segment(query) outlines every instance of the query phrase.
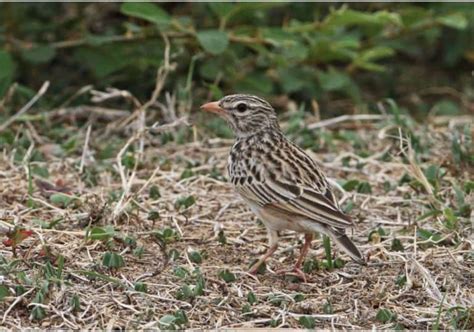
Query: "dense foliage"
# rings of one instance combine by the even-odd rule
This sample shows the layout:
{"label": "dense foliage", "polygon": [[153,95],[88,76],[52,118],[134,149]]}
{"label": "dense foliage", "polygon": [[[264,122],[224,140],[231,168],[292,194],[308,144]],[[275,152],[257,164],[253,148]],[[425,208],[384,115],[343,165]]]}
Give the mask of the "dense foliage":
{"label": "dense foliage", "polygon": [[[47,79],[52,84],[47,97],[41,101],[49,106],[57,106],[83,86],[91,84],[100,89],[111,86],[131,91],[136,96],[146,98],[154,86],[156,68],[163,62],[164,46],[163,33],[169,38],[171,45],[171,60],[177,67],[167,81],[167,89],[176,93],[178,99],[194,101],[214,97],[233,92],[250,92],[265,96],[286,96],[309,105],[314,98],[333,114],[350,111],[355,104],[361,109],[382,98],[392,98],[403,104],[412,103],[412,113],[425,114],[430,110],[447,114],[462,112],[462,102],[451,96],[432,98],[423,94],[423,102],[414,102],[408,95],[433,86],[450,86],[469,96],[473,96],[471,70],[474,59],[474,12],[472,4],[432,3],[427,4],[389,3],[380,4],[262,3],[202,3],[196,4],[160,3],[109,3],[91,4],[69,3],[46,3],[26,4],[4,3],[0,5],[0,96],[4,95],[12,82],[20,82],[20,91],[27,99]],[[331,105],[332,100],[341,101]]]}

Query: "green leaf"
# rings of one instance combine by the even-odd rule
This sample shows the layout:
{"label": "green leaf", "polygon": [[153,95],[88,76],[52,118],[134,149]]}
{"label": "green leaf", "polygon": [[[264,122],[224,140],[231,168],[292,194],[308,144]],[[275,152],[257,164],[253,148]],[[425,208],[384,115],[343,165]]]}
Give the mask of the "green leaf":
{"label": "green leaf", "polygon": [[404,251],[404,249],[403,245],[399,239],[395,238],[392,241],[391,247],[391,251]]}
{"label": "green leaf", "polygon": [[280,82],[284,91],[287,93],[290,93],[298,91],[308,85],[308,78],[306,74],[300,69],[292,67],[287,68],[279,69],[278,74],[280,78]]}
{"label": "green leaf", "polygon": [[294,298],[295,302],[300,302],[304,300],[304,295],[300,293],[297,293],[293,295],[293,300]]}
{"label": "green leaf", "polygon": [[68,195],[61,193],[55,193],[50,196],[50,201],[54,204],[58,206],[65,207],[67,207],[72,201],[77,199],[76,197]]}
{"label": "green leaf", "polygon": [[106,241],[113,237],[115,235],[115,231],[113,226],[109,225],[110,226],[102,227],[95,227],[91,229],[88,235],[88,239],[95,240]]}
{"label": "green leaf", "polygon": [[189,273],[184,267],[179,266],[174,269],[174,275],[178,276],[178,277],[183,279],[190,274]]}
{"label": "green leaf", "polygon": [[208,5],[212,11],[213,12],[218,16],[220,17],[224,17],[230,14],[234,9],[236,5],[236,4],[224,2],[210,2],[212,3],[208,3]]}
{"label": "green leaf", "polygon": [[351,80],[349,76],[343,72],[335,69],[331,67],[327,72],[320,71],[317,73],[318,79],[320,83],[322,89],[326,91],[331,91],[340,90],[346,87],[351,84]]}
{"label": "green leaf", "polygon": [[197,38],[199,42],[203,49],[212,54],[217,55],[225,51],[229,44],[229,40],[227,35],[224,31],[214,30],[202,30],[197,33]]}
{"label": "green leaf", "polygon": [[166,315],[162,317],[161,317],[159,321],[160,327],[166,329],[172,326],[175,322],[177,318],[173,315]]}
{"label": "green leaf", "polygon": [[31,317],[32,315],[33,320],[41,320],[45,318],[46,317],[46,313],[44,308],[39,306],[34,306],[34,307],[31,312]]}
{"label": "green leaf", "polygon": [[271,93],[273,89],[273,83],[271,79],[263,73],[259,72],[252,73],[248,73],[246,76],[245,74],[243,79],[235,83],[235,89],[247,93],[251,93],[267,95]]}
{"label": "green leaf", "polygon": [[450,100],[444,100],[437,102],[433,107],[433,113],[437,115],[458,115],[462,112],[461,111],[458,104]]}
{"label": "green leaf", "polygon": [[180,180],[192,177],[194,176],[194,173],[192,169],[188,168],[187,168],[181,173]]}
{"label": "green leaf", "polygon": [[198,264],[202,263],[202,258],[201,254],[197,251],[190,251],[188,254],[188,256],[191,262]]}
{"label": "green leaf", "polygon": [[188,208],[194,204],[195,204],[195,200],[194,196],[191,195],[191,196],[184,197],[177,199],[175,203],[175,207],[179,209],[181,208],[185,208],[184,209]]}
{"label": "green leaf", "polygon": [[330,271],[333,267],[333,263],[331,249],[331,242],[329,237],[325,235],[323,237],[323,245],[327,262],[327,266]]}
{"label": "green leaf", "polygon": [[4,285],[0,285],[0,301],[3,301],[4,298],[10,295],[10,291],[8,287]]}
{"label": "green leaf", "polygon": [[195,273],[197,273],[196,281],[196,285],[193,292],[196,296],[200,296],[204,295],[205,283],[205,282],[204,278],[199,270],[200,269],[196,269]]}
{"label": "green leaf", "polygon": [[356,67],[364,69],[371,71],[383,71],[384,67],[378,64],[372,62],[380,59],[391,56],[396,52],[391,48],[382,46],[378,46],[373,48],[366,50],[362,52],[354,59],[353,64]]}
{"label": "green leaf", "polygon": [[371,187],[369,183],[364,181],[365,182],[360,182],[357,187],[357,192],[361,193],[368,194],[372,193],[372,191]]}
{"label": "green leaf", "polygon": [[160,190],[159,190],[158,186],[154,185],[152,185],[149,190],[149,195],[151,199],[156,200],[160,198],[161,198]]}
{"label": "green leaf", "polygon": [[467,194],[471,194],[469,193],[474,192],[474,181],[468,181],[464,183],[464,190],[466,193]]}
{"label": "green leaf", "polygon": [[119,268],[125,266],[124,260],[122,256],[119,254],[112,252],[106,252],[103,257],[103,258],[102,262],[103,266],[110,268]]}
{"label": "green leaf", "polygon": [[160,218],[160,214],[159,211],[154,210],[150,210],[147,216],[147,218],[148,220],[155,221],[159,219]]}
{"label": "green leaf", "polygon": [[2,97],[7,90],[12,81],[15,68],[15,65],[11,56],[8,52],[0,50],[0,69],[1,67],[0,74],[0,97]]}
{"label": "green leaf", "polygon": [[166,26],[171,22],[171,18],[166,11],[157,5],[153,3],[143,2],[126,2],[121,5],[120,10],[123,14],[134,17],[143,19],[152,23],[157,24],[161,26]]}
{"label": "green leaf", "polygon": [[43,45],[35,47],[34,47],[30,49],[26,49],[21,52],[21,55],[23,59],[33,64],[38,64],[45,63],[50,61],[54,58],[56,54],[56,50],[54,48],[47,45]]}
{"label": "green leaf", "polygon": [[327,301],[323,306],[323,312],[326,314],[333,314],[334,312],[331,302]]}
{"label": "green leaf", "polygon": [[70,305],[73,312],[78,312],[80,309],[81,302],[80,301],[80,297],[76,294],[74,294],[71,299],[70,301]]}
{"label": "green leaf", "polygon": [[331,12],[327,17],[324,22],[325,25],[336,27],[340,27],[346,25],[376,25],[391,24],[399,26],[403,26],[402,21],[398,13],[392,13],[385,11],[380,11],[373,13],[353,10],[343,6],[341,9]]}
{"label": "green leaf", "polygon": [[172,228],[165,228],[163,229],[157,230],[154,234],[155,237],[161,241],[165,243],[170,243],[174,241],[179,239],[179,234]]}
{"label": "green leaf", "polygon": [[393,313],[388,309],[379,309],[379,310],[376,315],[376,320],[381,321],[379,322],[386,323],[395,320],[396,316],[394,313]]}
{"label": "green leaf", "polygon": [[178,309],[175,313],[174,315],[176,319],[175,323],[179,325],[183,325],[188,323],[188,319],[185,311]]}
{"label": "green leaf", "polygon": [[226,269],[219,272],[219,277],[225,281],[226,283],[230,283],[236,281],[237,279],[235,275],[231,272],[228,270]]}
{"label": "green leaf", "polygon": [[443,211],[443,212],[445,219],[445,224],[448,229],[452,230],[456,228],[457,224],[457,218],[451,208],[445,208]]}
{"label": "green leaf", "polygon": [[352,180],[350,180],[344,183],[343,188],[343,189],[347,191],[351,191],[358,187],[358,186],[360,182],[358,180],[354,179]]}
{"label": "green leaf", "polygon": [[139,292],[146,293],[147,293],[148,289],[147,291],[147,285],[141,282],[138,282],[134,284],[134,290]]}
{"label": "green leaf", "polygon": [[228,242],[227,241],[225,234],[223,230],[220,230],[218,234],[218,240],[220,244],[224,245]]}
{"label": "green leaf", "polygon": [[400,274],[402,275],[398,275],[396,280],[395,281],[396,285],[400,286],[398,287],[402,287],[406,284],[407,280],[407,276],[404,274]]}
{"label": "green leaf", "polygon": [[466,17],[461,13],[453,13],[448,15],[440,17],[439,16],[436,20],[437,22],[443,25],[454,29],[463,30],[468,26],[468,21]]}
{"label": "green leaf", "polygon": [[267,42],[271,43],[275,46],[287,47],[291,46],[295,44],[295,35],[291,33],[280,28],[276,28],[273,27],[269,28],[264,28],[261,30],[262,36]]}
{"label": "green leaf", "polygon": [[305,261],[303,265],[303,272],[306,273],[310,273],[314,270],[318,270],[319,268],[319,262],[315,259],[308,259],[310,260],[305,260]]}
{"label": "green leaf", "polygon": [[434,233],[430,231],[425,229],[420,228],[418,229],[417,230],[417,236],[421,238],[423,240],[429,240],[435,243],[439,243],[440,242],[442,238],[440,234]]}
{"label": "green leaf", "polygon": [[32,165],[31,168],[32,174],[37,175],[44,178],[48,178],[49,177],[49,173],[48,168],[44,167],[41,167],[37,165]]}
{"label": "green leaf", "polygon": [[258,302],[256,295],[251,291],[249,291],[249,293],[247,295],[247,301],[248,301],[250,305],[252,305]]}
{"label": "green leaf", "polygon": [[298,321],[299,321],[300,324],[307,329],[314,329],[316,325],[316,322],[314,318],[310,316],[301,316]]}
{"label": "green leaf", "polygon": [[247,303],[243,305],[242,308],[242,312],[243,314],[250,313],[252,311],[251,308],[250,304]]}

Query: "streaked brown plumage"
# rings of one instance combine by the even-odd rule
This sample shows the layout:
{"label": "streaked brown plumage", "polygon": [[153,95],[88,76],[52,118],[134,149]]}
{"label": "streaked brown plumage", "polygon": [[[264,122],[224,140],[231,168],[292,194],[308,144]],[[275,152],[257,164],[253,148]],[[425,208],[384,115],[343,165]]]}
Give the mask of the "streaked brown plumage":
{"label": "streaked brown plumage", "polygon": [[352,259],[361,264],[365,263],[363,256],[357,248],[345,234],[344,229],[353,225],[350,217],[343,213],[323,173],[317,163],[300,148],[288,140],[283,134],[278,124],[276,113],[269,103],[259,97],[248,95],[229,95],[218,101],[201,106],[204,110],[216,113],[227,121],[236,136],[236,140],[231,150],[228,161],[228,171],[230,179],[236,190],[253,211],[263,222],[268,229],[270,250],[251,268],[251,272],[256,272],[259,266],[276,250],[278,241],[278,231],[287,229],[305,233],[305,243],[294,269],[297,274],[301,276],[300,266],[310,246],[314,231],[327,235],[349,254]]}

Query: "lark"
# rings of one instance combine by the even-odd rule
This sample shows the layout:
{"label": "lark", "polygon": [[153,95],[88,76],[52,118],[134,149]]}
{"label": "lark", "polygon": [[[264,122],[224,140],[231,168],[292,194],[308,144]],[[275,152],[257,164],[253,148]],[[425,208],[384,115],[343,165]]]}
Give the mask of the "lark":
{"label": "lark", "polygon": [[303,261],[311,246],[311,242],[316,232],[327,235],[357,263],[365,264],[365,259],[359,250],[344,232],[353,225],[351,218],[342,211],[325,175],[319,166],[306,152],[286,138],[280,128],[274,108],[265,100],[253,95],[236,94],[226,96],[218,101],[207,103],[200,107],[205,111],[215,113],[224,119],[232,129],[236,139],[231,149],[228,159],[228,176],[237,192],[267,228],[269,245],[267,252],[251,267],[249,272],[255,274],[259,268],[278,248],[279,232],[283,230],[291,230],[305,234],[305,240],[294,268],[284,272],[290,272],[306,280],[301,268]]}

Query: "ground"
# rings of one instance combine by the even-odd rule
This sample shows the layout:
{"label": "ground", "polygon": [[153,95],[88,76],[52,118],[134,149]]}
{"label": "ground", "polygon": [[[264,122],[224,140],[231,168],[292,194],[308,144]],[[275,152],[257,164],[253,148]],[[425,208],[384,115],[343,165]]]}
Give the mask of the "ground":
{"label": "ground", "polygon": [[[348,233],[368,259],[368,266],[357,265],[333,245],[330,251],[324,248],[322,238],[316,237],[305,264],[307,282],[276,274],[276,270],[292,267],[302,243],[302,234],[283,233],[280,248],[268,262],[265,273],[254,276],[247,274],[250,264],[266,250],[266,231],[225,180],[225,164],[232,139],[211,138],[197,128],[194,141],[181,144],[160,142],[160,135],[128,136],[121,143],[139,146],[133,151],[98,159],[98,147],[107,141],[100,128],[87,135],[85,125],[78,136],[79,153],[58,157],[55,145],[41,139],[42,132],[28,131],[36,145],[29,153],[26,145],[23,158],[15,158],[14,145],[4,146],[0,160],[0,228],[5,240],[0,246],[0,326],[8,328],[166,328],[310,327],[345,329],[359,328],[474,329],[472,215],[470,208],[473,202],[472,167],[451,156],[453,133],[464,122],[472,122],[472,118],[437,118],[408,128],[418,134],[427,148],[417,151],[403,137],[392,120],[380,119],[359,121],[355,118],[314,129],[319,149],[307,150],[321,162],[329,178],[342,185],[335,189],[345,210],[353,217],[356,226]],[[33,161],[31,154],[36,149],[42,152],[43,160]],[[66,123],[67,130],[78,130]]]}

